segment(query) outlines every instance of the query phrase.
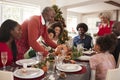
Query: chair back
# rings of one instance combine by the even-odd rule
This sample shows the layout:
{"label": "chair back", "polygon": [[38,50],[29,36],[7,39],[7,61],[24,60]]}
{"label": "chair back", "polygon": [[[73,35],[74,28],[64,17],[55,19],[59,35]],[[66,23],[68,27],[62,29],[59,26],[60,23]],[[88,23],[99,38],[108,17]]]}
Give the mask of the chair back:
{"label": "chair back", "polygon": [[95,70],[91,70],[91,75],[90,80],[95,80],[95,76],[96,72]]}
{"label": "chair back", "polygon": [[119,55],[117,65],[117,69],[119,67],[120,69],[120,52]]}
{"label": "chair back", "polygon": [[0,71],[0,80],[14,80],[13,77],[13,73],[12,72],[4,71]]}
{"label": "chair back", "polygon": [[120,68],[115,68],[117,69],[112,69],[108,70],[106,77],[106,80],[120,80]]}

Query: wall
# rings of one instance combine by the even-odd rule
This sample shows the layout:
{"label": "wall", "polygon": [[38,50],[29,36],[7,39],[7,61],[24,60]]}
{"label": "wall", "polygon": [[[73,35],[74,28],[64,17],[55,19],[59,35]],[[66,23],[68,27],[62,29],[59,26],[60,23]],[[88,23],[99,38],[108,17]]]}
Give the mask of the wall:
{"label": "wall", "polygon": [[77,16],[77,23],[83,22],[82,21],[82,14],[73,12],[68,11],[67,14],[67,15],[72,16]]}
{"label": "wall", "polygon": [[[97,33],[98,29],[98,27],[96,27],[96,22],[99,22],[100,20],[98,16],[99,14],[99,12],[92,13],[84,14],[77,13],[73,12],[69,12],[68,10],[67,15],[68,16],[77,16],[77,23],[83,22],[87,24],[89,29],[88,28],[88,32],[87,32],[88,34],[89,32],[94,39],[93,34]],[[116,10],[112,10],[114,11],[108,11],[112,13],[112,15],[111,20],[115,21],[116,19]],[[120,20],[120,9],[119,12],[119,17],[118,15],[119,18],[119,22]],[[89,20],[88,21],[88,19],[89,19]],[[72,34],[72,36],[73,36],[73,35]]]}

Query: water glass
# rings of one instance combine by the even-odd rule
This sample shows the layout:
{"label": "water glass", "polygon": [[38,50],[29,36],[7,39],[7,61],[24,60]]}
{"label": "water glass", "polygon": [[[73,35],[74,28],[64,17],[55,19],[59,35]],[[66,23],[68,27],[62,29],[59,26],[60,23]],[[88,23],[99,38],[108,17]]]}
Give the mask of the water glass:
{"label": "water glass", "polygon": [[58,56],[55,58],[55,62],[56,66],[61,66],[63,64],[64,56]]}
{"label": "water glass", "polygon": [[80,51],[84,49],[84,43],[81,43],[77,45],[77,50]]}
{"label": "water glass", "polygon": [[66,42],[67,47],[70,49],[73,47],[73,39],[70,39],[70,40]]}
{"label": "water glass", "polygon": [[8,53],[6,52],[1,52],[1,59],[3,66],[3,70],[6,70],[6,65],[8,58]]}
{"label": "water glass", "polygon": [[44,59],[43,58],[42,52],[36,52],[36,60],[40,62]]}

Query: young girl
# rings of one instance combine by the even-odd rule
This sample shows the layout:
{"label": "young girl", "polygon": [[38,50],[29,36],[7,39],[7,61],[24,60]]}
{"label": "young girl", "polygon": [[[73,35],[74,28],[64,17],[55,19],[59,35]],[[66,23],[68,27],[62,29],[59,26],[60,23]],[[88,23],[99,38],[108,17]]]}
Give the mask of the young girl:
{"label": "young girl", "polygon": [[91,71],[94,72],[95,72],[95,80],[105,80],[107,71],[109,69],[114,69],[116,66],[115,60],[112,54],[111,53],[114,49],[117,42],[117,39],[115,35],[113,34],[109,34],[111,35],[107,35],[100,37],[96,40],[96,45],[95,43],[94,50],[98,53],[94,55],[90,58],[90,63]]}

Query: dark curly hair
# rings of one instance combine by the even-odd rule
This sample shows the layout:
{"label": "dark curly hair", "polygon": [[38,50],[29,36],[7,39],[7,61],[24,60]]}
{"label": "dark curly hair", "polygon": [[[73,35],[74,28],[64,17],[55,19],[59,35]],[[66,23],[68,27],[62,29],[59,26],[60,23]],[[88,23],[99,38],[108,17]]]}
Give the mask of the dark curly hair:
{"label": "dark curly hair", "polygon": [[83,28],[86,33],[88,31],[88,27],[87,24],[83,23],[79,23],[76,28],[78,32],[78,30],[79,28]]}
{"label": "dark curly hair", "polygon": [[53,29],[49,28],[48,29],[48,34],[51,33],[52,33],[54,34],[53,38],[54,36],[55,38],[55,31]]}
{"label": "dark curly hair", "polygon": [[83,28],[86,33],[88,31],[88,27],[87,24],[83,23],[79,23],[76,28],[78,32],[78,30],[79,28]]}
{"label": "dark curly hair", "polygon": [[60,29],[60,35],[59,36],[62,34],[63,30],[63,28],[61,22],[56,22],[52,24],[51,27],[53,30],[57,27],[61,28]]}
{"label": "dark curly hair", "polygon": [[100,51],[106,52],[104,51],[110,51],[112,53],[114,50],[117,43],[117,38],[115,34],[107,34],[109,35],[102,36],[97,38],[96,43],[96,44],[100,46]]}

